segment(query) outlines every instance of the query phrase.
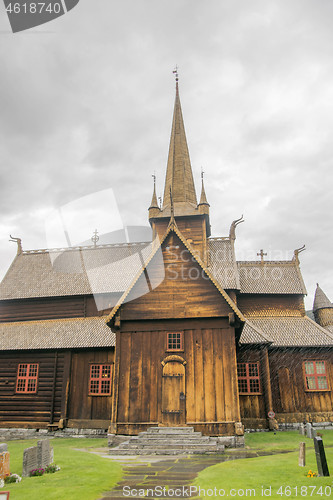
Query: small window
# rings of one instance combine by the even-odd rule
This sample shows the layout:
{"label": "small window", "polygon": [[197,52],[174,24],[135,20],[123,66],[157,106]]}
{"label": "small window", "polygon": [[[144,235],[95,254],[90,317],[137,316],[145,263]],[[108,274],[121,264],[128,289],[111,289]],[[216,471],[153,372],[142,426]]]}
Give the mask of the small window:
{"label": "small window", "polygon": [[238,363],[237,366],[238,382],[239,394],[256,394],[260,393],[260,386],[259,365],[259,361],[254,363]]}
{"label": "small window", "polygon": [[111,395],[112,366],[111,364],[91,364],[90,367],[89,390],[89,395]]}
{"label": "small window", "polygon": [[167,335],[167,351],[182,351],[183,349],[183,332],[168,332]]}
{"label": "small window", "polygon": [[37,391],[38,371],[39,365],[36,363],[33,364],[31,363],[18,364],[16,391],[18,393],[36,393]]}
{"label": "small window", "polygon": [[326,365],[325,361],[306,361],[303,363],[305,380],[305,384],[306,390],[312,391],[328,390],[327,374],[326,369]]}

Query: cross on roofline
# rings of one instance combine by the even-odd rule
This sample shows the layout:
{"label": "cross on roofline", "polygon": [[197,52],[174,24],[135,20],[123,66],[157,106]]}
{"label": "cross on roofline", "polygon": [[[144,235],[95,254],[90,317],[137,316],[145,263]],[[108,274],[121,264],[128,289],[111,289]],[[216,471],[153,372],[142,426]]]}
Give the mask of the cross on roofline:
{"label": "cross on roofline", "polygon": [[95,229],[95,230],[91,239],[91,240],[93,243],[96,248],[97,242],[98,242],[100,238],[99,238],[97,229]]}
{"label": "cross on roofline", "polygon": [[258,254],[257,252],[257,256],[260,256],[261,258],[261,262],[264,262],[264,256],[267,256],[267,253],[264,253],[263,249],[262,248]]}

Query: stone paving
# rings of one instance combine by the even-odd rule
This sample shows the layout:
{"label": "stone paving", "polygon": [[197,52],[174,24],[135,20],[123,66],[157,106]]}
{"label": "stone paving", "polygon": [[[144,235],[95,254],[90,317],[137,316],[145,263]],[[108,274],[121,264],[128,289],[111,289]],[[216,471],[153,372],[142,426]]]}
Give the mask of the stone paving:
{"label": "stone paving", "polygon": [[[122,480],[118,483],[114,489],[107,493],[99,500],[123,500],[127,498],[136,499],[143,498],[143,492],[138,490],[145,490],[146,495],[145,498],[153,499],[174,498],[188,498],[190,493],[189,488],[200,471],[215,464],[225,461],[226,457],[223,455],[216,455],[186,456],[182,456],[172,457],[168,456],[150,457],[133,457],[131,461],[128,457],[111,457],[122,463],[124,474]],[[194,490],[191,496],[196,496]]]}

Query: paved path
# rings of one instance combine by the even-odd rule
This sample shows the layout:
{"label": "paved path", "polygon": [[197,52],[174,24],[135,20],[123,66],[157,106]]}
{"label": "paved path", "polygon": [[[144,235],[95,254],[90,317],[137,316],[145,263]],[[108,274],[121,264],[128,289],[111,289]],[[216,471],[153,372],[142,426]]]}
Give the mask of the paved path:
{"label": "paved path", "polygon": [[[160,456],[148,457],[142,456],[130,459],[129,457],[111,457],[122,463],[124,474],[122,480],[118,483],[114,489],[107,493],[99,500],[118,500],[146,498],[152,499],[175,498],[188,498],[190,494],[190,487],[199,472],[205,468],[225,460],[224,456],[218,455],[197,455],[193,456]],[[147,489],[151,490],[144,497],[142,491],[138,490],[145,490],[145,494]],[[197,496],[193,490],[192,496]]]}

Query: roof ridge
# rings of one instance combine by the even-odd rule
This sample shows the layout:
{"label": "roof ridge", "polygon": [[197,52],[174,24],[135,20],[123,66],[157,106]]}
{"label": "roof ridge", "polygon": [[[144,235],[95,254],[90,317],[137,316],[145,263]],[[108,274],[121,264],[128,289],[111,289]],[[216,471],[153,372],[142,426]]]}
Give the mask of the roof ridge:
{"label": "roof ridge", "polygon": [[145,242],[133,242],[115,243],[96,245],[87,245],[68,247],[63,247],[46,249],[42,249],[24,250],[20,255],[42,254],[45,253],[45,254],[55,252],[64,252],[68,251],[87,250],[93,250],[105,248],[124,247],[128,247],[138,245],[146,245],[151,244],[150,240]]}
{"label": "roof ridge", "polygon": [[263,266],[267,264],[289,264],[295,266],[296,266],[295,260],[267,260],[263,261],[263,262],[259,260],[255,260],[251,261],[247,260],[243,261],[244,260],[236,260],[237,264],[259,264]]}

